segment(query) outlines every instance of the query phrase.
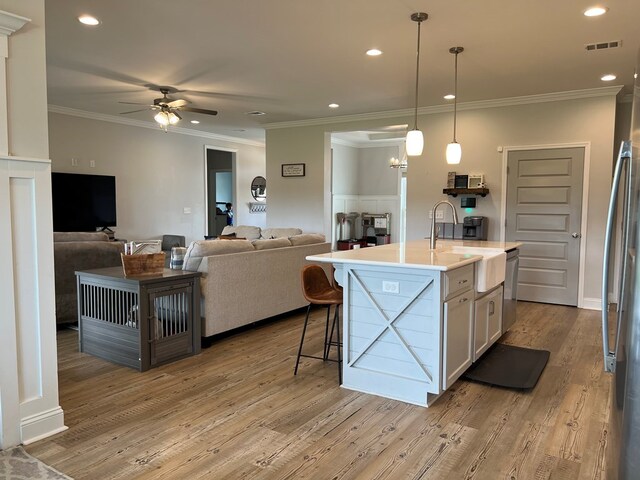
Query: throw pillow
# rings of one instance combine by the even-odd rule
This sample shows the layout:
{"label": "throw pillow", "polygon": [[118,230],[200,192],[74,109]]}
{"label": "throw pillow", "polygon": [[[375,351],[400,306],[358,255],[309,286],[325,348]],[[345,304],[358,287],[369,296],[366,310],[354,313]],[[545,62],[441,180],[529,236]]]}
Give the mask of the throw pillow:
{"label": "throw pillow", "polygon": [[246,240],[239,240],[231,242],[216,240],[193,241],[188,248],[184,258],[183,270],[193,271],[197,271],[199,267],[203,257],[214,255],[233,253],[237,253],[255,250],[250,241]]}
{"label": "throw pillow", "polygon": [[252,243],[256,250],[262,250],[287,247],[291,246],[291,241],[287,238],[276,238],[272,239],[263,239],[253,240]]}
{"label": "throw pillow", "polygon": [[296,235],[302,234],[302,230],[298,228],[267,228],[262,230],[261,237],[263,239],[269,239],[285,237],[287,238]]}
{"label": "throw pillow", "polygon": [[259,239],[260,237],[261,231],[260,227],[239,225],[240,226],[226,226],[221,233],[223,235],[229,235],[235,233],[237,237],[241,237],[245,238],[249,240]]}
{"label": "throw pillow", "polygon": [[323,243],[325,242],[325,236],[322,234],[302,234],[298,235],[292,236],[289,239],[293,246],[306,245],[310,244]]}

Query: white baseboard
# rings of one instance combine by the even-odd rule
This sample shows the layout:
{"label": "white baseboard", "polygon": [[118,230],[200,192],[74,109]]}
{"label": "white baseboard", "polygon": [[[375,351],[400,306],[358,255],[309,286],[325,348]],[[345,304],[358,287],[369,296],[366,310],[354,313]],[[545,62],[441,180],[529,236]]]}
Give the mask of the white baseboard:
{"label": "white baseboard", "polygon": [[56,408],[33,415],[22,419],[21,424],[21,437],[23,445],[27,445],[42,439],[61,432],[68,429],[64,424],[64,414],[62,408],[58,406]]}
{"label": "white baseboard", "polygon": [[588,298],[584,297],[583,300],[581,308],[585,309],[594,310],[602,310],[602,303],[600,298]]}

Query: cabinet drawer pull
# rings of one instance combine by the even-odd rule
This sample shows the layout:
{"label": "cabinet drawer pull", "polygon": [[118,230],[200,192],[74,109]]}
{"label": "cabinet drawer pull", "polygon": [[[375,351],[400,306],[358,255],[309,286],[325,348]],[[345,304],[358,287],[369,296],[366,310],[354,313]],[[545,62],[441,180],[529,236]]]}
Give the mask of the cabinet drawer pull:
{"label": "cabinet drawer pull", "polygon": [[467,283],[468,279],[464,279],[460,281],[458,281],[459,286],[460,285]]}
{"label": "cabinet drawer pull", "polygon": [[489,315],[493,315],[495,312],[495,305],[494,301],[490,301],[489,304]]}
{"label": "cabinet drawer pull", "polygon": [[468,299],[468,298],[465,297],[461,299],[460,298],[459,303],[463,303],[469,300]]}

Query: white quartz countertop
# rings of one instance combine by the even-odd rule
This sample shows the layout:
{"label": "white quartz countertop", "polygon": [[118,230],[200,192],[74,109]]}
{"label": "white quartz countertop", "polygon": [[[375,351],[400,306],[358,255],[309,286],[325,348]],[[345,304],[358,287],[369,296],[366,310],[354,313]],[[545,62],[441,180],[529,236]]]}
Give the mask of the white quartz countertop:
{"label": "white quartz countertop", "polygon": [[323,254],[308,256],[307,260],[316,262],[366,264],[371,265],[398,266],[410,268],[446,271],[479,261],[483,256],[475,254],[450,252],[446,248],[454,245],[481,248],[502,249],[506,251],[518,247],[521,243],[511,242],[455,241],[438,241],[436,250],[429,250],[429,239],[357,249],[339,251]]}

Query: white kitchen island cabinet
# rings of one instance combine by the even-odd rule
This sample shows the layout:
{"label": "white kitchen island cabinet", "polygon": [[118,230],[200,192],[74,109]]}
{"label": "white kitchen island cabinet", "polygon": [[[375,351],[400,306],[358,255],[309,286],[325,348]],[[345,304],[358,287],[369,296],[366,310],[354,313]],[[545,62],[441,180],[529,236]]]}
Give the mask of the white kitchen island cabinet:
{"label": "white kitchen island cabinet", "polygon": [[343,286],[343,387],[428,407],[465,372],[474,360],[475,349],[474,312],[474,265],[482,256],[428,249],[426,240],[368,248],[336,252],[306,257],[309,261],[334,263],[336,280]]}

